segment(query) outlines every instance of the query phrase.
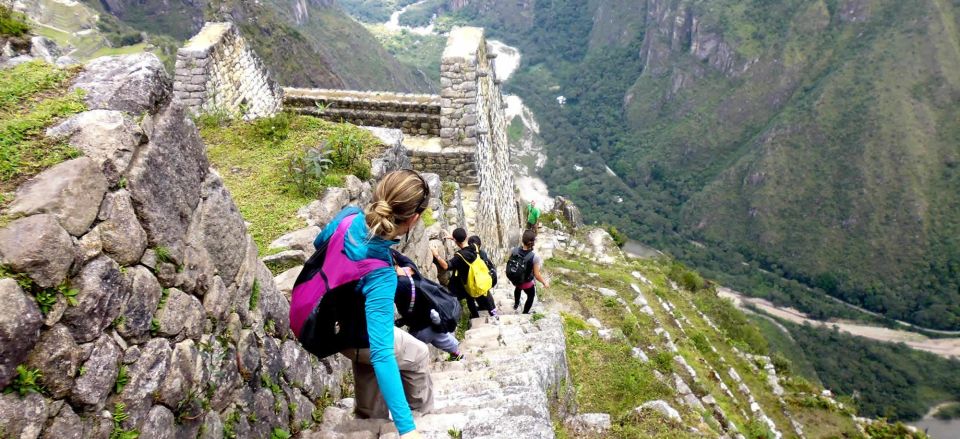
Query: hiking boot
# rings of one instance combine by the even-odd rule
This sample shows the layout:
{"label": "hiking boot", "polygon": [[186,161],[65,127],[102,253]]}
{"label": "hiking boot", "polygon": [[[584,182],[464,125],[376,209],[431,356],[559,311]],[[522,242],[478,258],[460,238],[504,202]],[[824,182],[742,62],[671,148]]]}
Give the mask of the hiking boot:
{"label": "hiking boot", "polygon": [[456,361],[460,361],[464,359],[465,357],[463,353],[462,352],[460,353],[454,354],[450,354],[449,358],[446,360],[451,362]]}

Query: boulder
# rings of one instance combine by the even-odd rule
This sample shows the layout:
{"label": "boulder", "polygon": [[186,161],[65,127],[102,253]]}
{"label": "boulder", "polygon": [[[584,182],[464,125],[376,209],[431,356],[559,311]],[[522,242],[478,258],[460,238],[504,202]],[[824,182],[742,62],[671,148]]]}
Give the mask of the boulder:
{"label": "boulder", "polygon": [[327,189],[321,199],[312,202],[308,205],[300,209],[297,213],[298,217],[303,218],[309,225],[323,227],[333,219],[350,200],[348,189],[333,187]]}
{"label": "boulder", "polygon": [[[391,171],[402,169],[409,169],[412,167],[410,159],[406,152],[406,148],[399,142],[395,144],[386,143],[387,147],[380,156],[371,160],[371,175],[374,180],[378,180]],[[400,135],[402,140],[402,132]]]}
{"label": "boulder", "polygon": [[438,174],[432,173],[421,173],[421,175],[427,183],[430,193],[430,199],[437,199],[441,198],[442,192],[442,183],[440,178]]}
{"label": "boulder", "polygon": [[187,339],[174,346],[166,375],[159,389],[155,401],[171,407],[176,407],[184,401],[188,399],[191,391],[199,392],[199,388],[203,374],[202,364],[199,360],[199,352],[192,340]]}
{"label": "boulder", "polygon": [[21,398],[16,392],[12,393],[0,394],[0,430],[5,437],[16,438],[39,438],[47,417],[47,404],[41,395],[33,393]]}
{"label": "boulder", "polygon": [[220,277],[224,279],[233,279],[236,275],[245,254],[237,250],[244,248],[246,235],[246,228],[243,220],[227,189],[223,184],[222,180],[216,173],[210,172],[204,182],[201,191],[202,201],[198,210],[200,217],[198,235],[190,235],[199,237],[208,253],[215,268]]}
{"label": "boulder", "polygon": [[155,113],[160,106],[168,101],[172,90],[171,80],[162,63],[154,54],[148,53],[103,57],[97,58],[85,64],[84,70],[76,79],[71,89],[82,89],[86,92],[85,101],[89,109],[103,109],[124,111],[132,114]]}
{"label": "boulder", "polygon": [[[0,260],[15,271],[27,274],[36,285],[47,288],[59,285],[65,278],[75,259],[74,248],[74,243],[69,234],[62,228],[53,215],[41,214],[13,221],[6,227],[0,229]],[[89,247],[97,247],[95,242]],[[98,252],[97,248],[91,250]]]}
{"label": "boulder", "polygon": [[130,167],[128,178],[128,186],[137,215],[148,235],[150,245],[166,247],[175,263],[182,262],[186,235],[191,222],[190,218],[200,201],[201,186],[207,174],[208,164],[204,145],[194,124],[178,106],[167,106],[156,118],[150,142],[142,147]]}
{"label": "boulder", "polygon": [[52,419],[44,430],[42,439],[84,439],[83,429],[78,427],[82,426],[80,417],[75,413],[69,404],[64,404],[56,415]]}
{"label": "boulder", "polygon": [[157,338],[149,341],[143,348],[139,359],[128,368],[128,383],[120,394],[118,400],[127,405],[128,421],[129,425],[138,425],[146,417],[152,403],[154,392],[158,391],[166,375],[172,351],[167,339]]}
{"label": "boulder", "polygon": [[572,227],[577,228],[584,226],[583,217],[577,206],[572,203],[573,202],[561,196],[557,196],[554,201],[554,210],[569,223]]}
{"label": "boulder", "polygon": [[100,231],[103,251],[121,265],[134,265],[140,260],[147,245],[147,238],[146,233],[138,222],[129,193],[124,189],[113,193],[107,194],[100,209],[99,218],[103,221],[96,226]]}
{"label": "boulder", "polygon": [[659,413],[669,420],[678,421],[678,422],[682,420],[678,411],[672,407],[666,402],[662,400],[653,400],[645,403],[635,409],[636,412],[641,412],[645,410],[650,410]]}
{"label": "boulder", "polygon": [[162,405],[157,405],[150,409],[143,424],[140,429],[141,436],[145,438],[168,439],[173,439],[176,437],[175,418],[172,412]]}
{"label": "boulder", "polygon": [[302,386],[310,380],[311,369],[309,359],[310,354],[304,350],[296,341],[288,340],[283,343],[281,355],[284,367],[283,371],[288,382],[298,384]]}
{"label": "boulder", "polygon": [[262,262],[266,264],[273,264],[281,266],[290,266],[287,264],[302,264],[306,262],[308,258],[307,254],[300,250],[288,250],[266,256],[262,258]]}
{"label": "boulder", "polygon": [[27,361],[29,367],[40,370],[44,387],[52,398],[59,399],[66,397],[74,386],[74,381],[77,375],[79,364],[81,360],[81,351],[64,325],[56,325],[51,329],[44,332],[35,348],[30,354]]}
{"label": "boulder", "polygon": [[121,305],[127,294],[127,286],[124,281],[118,265],[112,260],[104,256],[100,256],[86,265],[76,277],[71,280],[71,286],[79,291],[76,298],[77,306],[68,307],[62,321],[70,331],[76,341],[82,343],[96,339],[106,327],[112,323],[119,314]]}
{"label": "boulder", "polygon": [[220,439],[224,437],[223,430],[223,424],[217,412],[212,410],[207,412],[203,419],[203,423],[198,436],[198,439]]}
{"label": "boulder", "polygon": [[120,349],[110,336],[102,335],[95,343],[89,358],[83,365],[83,373],[78,376],[70,399],[73,404],[81,407],[94,408],[102,407],[107,397],[114,389],[118,374],[120,357],[122,353]]}
{"label": "boulder", "polygon": [[48,38],[41,36],[35,36],[31,38],[31,44],[30,55],[36,58],[40,58],[47,62],[47,63],[54,64],[61,55],[61,52],[56,43]]}
{"label": "boulder", "polygon": [[357,177],[351,174],[347,174],[344,179],[344,186],[347,191],[349,195],[350,201],[355,202],[359,200],[362,194],[363,190],[363,182]]}
{"label": "boulder", "polygon": [[269,250],[280,249],[299,250],[308,255],[312,255],[315,250],[313,243],[315,239],[321,232],[321,228],[317,226],[310,226],[303,229],[288,233],[270,243]]}
{"label": "boulder", "polygon": [[288,301],[291,299],[292,290],[296,280],[303,268],[303,266],[299,266],[290,269],[276,276],[274,279],[276,286]]}
{"label": "boulder", "polygon": [[215,276],[211,287],[204,296],[203,307],[206,312],[207,317],[219,322],[226,317],[233,299],[231,292],[235,292],[236,287],[226,287],[220,277]]}
{"label": "boulder", "polygon": [[80,238],[77,243],[77,253],[75,261],[76,266],[82,266],[84,265],[101,254],[103,250],[103,244],[102,242],[99,228],[94,227],[91,231],[81,237]]}
{"label": "boulder", "polygon": [[176,288],[167,289],[168,297],[165,305],[156,315],[159,324],[157,334],[166,337],[173,337],[177,339],[190,338],[199,338],[203,328],[204,316],[204,308],[198,299]]}
{"label": "boulder", "polygon": [[618,297],[618,293],[615,291],[607,288],[601,287],[598,290],[602,296],[607,297]]}
{"label": "boulder", "polygon": [[256,335],[252,330],[243,330],[240,334],[238,344],[237,342],[239,370],[240,374],[245,377],[255,377],[259,376],[260,360],[260,353]]}
{"label": "boulder", "polygon": [[130,117],[119,111],[109,110],[91,110],[75,115],[46,131],[46,135],[51,138],[67,140],[70,145],[82,151],[85,156],[95,161],[111,185],[116,185],[127,170],[136,150],[146,139],[141,129]]}
{"label": "boulder", "polygon": [[162,293],[162,288],[148,268],[139,265],[128,269],[127,275],[131,280],[131,291],[128,299],[121,307],[122,324],[118,325],[117,332],[132,342],[142,342],[148,340],[151,327],[151,322],[160,300]]}
{"label": "boulder", "polygon": [[631,349],[631,355],[635,358],[643,362],[648,362],[649,360],[648,356],[644,353],[642,349],[638,347],[634,347],[632,348]]}
{"label": "boulder", "polygon": [[39,338],[39,331],[42,324],[42,316],[34,300],[27,296],[13,279],[0,279],[0,310],[0,388],[6,388],[16,375],[16,367],[24,361]]}
{"label": "boulder", "polygon": [[96,218],[104,195],[108,187],[107,181],[96,162],[85,156],[55,165],[24,183],[17,189],[14,201],[9,206],[8,213],[13,217],[45,213],[53,214],[68,233],[74,236],[81,236],[87,232]]}
{"label": "boulder", "polygon": [[568,418],[565,422],[569,430],[577,436],[602,435],[608,431],[612,427],[610,415],[605,413],[585,413]]}

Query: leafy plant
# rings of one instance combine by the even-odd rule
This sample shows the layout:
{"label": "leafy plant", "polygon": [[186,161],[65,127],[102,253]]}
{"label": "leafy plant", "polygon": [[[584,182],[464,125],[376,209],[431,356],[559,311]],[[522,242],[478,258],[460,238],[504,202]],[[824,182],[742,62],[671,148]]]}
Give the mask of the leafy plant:
{"label": "leafy plant", "polygon": [[235,409],[227,417],[223,425],[223,437],[227,439],[233,439],[237,438],[236,425],[240,420],[241,415],[240,412]]}
{"label": "leafy plant", "polygon": [[260,296],[260,287],[258,279],[254,279],[251,295],[249,301],[249,310],[254,310],[257,306],[259,302]]}
{"label": "leafy plant", "polygon": [[457,187],[457,184],[453,182],[443,182],[441,189],[441,199],[444,205],[449,206],[453,202]]}
{"label": "leafy plant", "polygon": [[115,383],[115,393],[120,394],[125,386],[129,383],[128,369],[126,365],[121,364],[119,368],[117,377]]}
{"label": "leafy plant", "polygon": [[126,408],[124,403],[117,402],[114,406],[114,410],[112,413],[112,418],[114,425],[114,427],[110,435],[110,439],[135,439],[139,437],[139,432],[135,430],[126,430],[122,428],[122,423],[129,418],[129,414],[125,412]]}
{"label": "leafy plant", "polygon": [[167,247],[161,246],[157,246],[154,250],[157,261],[164,263],[173,263],[172,257],[170,251]]}
{"label": "leafy plant", "polygon": [[274,428],[271,434],[271,439],[289,439],[292,435],[287,431],[283,429],[279,428]]}
{"label": "leafy plant", "polygon": [[332,146],[334,153],[332,157],[333,163],[338,166],[345,168],[350,168],[362,158],[364,151],[364,140],[361,136],[361,133],[352,126],[345,124],[337,124],[330,133],[327,138],[327,142]]}
{"label": "leafy plant", "polygon": [[260,140],[272,143],[278,143],[284,140],[288,137],[290,130],[290,126],[294,116],[288,112],[282,112],[272,117],[257,119],[252,123],[253,133]]}
{"label": "leafy plant", "polygon": [[534,312],[531,317],[531,322],[536,322],[546,317],[545,316],[545,315],[539,312]]}
{"label": "leafy plant", "polygon": [[309,147],[298,153],[291,154],[287,160],[287,172],[285,176],[287,183],[292,184],[302,196],[312,196],[319,191],[323,180],[333,163],[330,158],[332,151],[326,142],[322,142],[318,147]]}
{"label": "leafy plant", "polygon": [[450,438],[455,439],[462,439],[462,432],[461,430],[450,428],[452,429],[448,429],[448,434]]}
{"label": "leafy plant", "polygon": [[42,314],[46,315],[57,302],[57,294],[55,290],[48,289],[44,289],[39,291],[35,294],[35,298],[38,306]]}
{"label": "leafy plant", "polygon": [[421,219],[423,220],[425,227],[429,227],[436,223],[436,219],[434,217],[434,212],[431,208],[427,208],[421,215]]}
{"label": "leafy plant", "polygon": [[37,369],[30,369],[23,365],[18,365],[16,368],[17,375],[15,376],[13,381],[5,392],[17,392],[21,397],[31,393],[43,393],[43,386],[39,383],[42,378],[42,373]]}

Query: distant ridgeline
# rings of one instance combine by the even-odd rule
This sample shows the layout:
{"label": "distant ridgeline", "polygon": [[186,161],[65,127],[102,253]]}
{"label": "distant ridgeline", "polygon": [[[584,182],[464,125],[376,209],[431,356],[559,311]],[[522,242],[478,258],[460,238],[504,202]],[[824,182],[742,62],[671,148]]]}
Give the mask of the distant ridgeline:
{"label": "distant ridgeline", "polygon": [[515,231],[506,225],[520,223],[510,170],[505,118],[500,85],[493,72],[494,54],[488,49],[482,28],[461,27],[452,31],[442,58],[440,95],[431,95],[360,91],[291,88],[278,87],[253,51],[231,23],[209,23],[177,53],[173,95],[191,112],[226,112],[250,118],[269,116],[282,109],[312,115],[332,121],[399,129],[405,134],[417,137],[404,142],[415,169],[438,174],[442,179],[476,187],[479,195],[476,217],[492,219],[476,223],[477,233],[491,250],[498,254],[516,240]]}

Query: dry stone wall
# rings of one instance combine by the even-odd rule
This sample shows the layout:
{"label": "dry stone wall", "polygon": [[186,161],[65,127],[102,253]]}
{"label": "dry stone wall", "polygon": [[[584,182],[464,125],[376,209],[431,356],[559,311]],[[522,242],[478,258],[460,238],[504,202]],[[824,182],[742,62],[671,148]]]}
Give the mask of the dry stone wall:
{"label": "dry stone wall", "polygon": [[[12,220],[0,230],[0,259],[6,273],[0,284],[0,387],[24,391],[0,394],[0,431],[4,437],[108,438],[122,431],[138,431],[141,437],[270,437],[275,429],[296,432],[312,424],[314,408],[339,395],[347,368],[342,358],[315,359],[291,337],[288,320],[289,302],[275,286],[222,179],[208,165],[203,144],[186,111],[170,102],[170,80],[153,54],[142,54],[90,62],[77,81],[89,90],[87,104],[101,109],[79,114],[48,133],[72,144],[87,155],[54,166],[20,186],[5,214]],[[35,387],[23,382],[35,370],[41,373]],[[131,113],[146,114],[139,123],[132,123]],[[167,97],[154,102],[143,97]]]}
{"label": "dry stone wall", "polygon": [[284,107],[300,114],[309,114],[334,122],[345,122],[357,125],[400,129],[404,134],[435,137],[440,135],[440,98],[435,95],[316,89],[284,88]]}
{"label": "dry stone wall", "polygon": [[476,216],[477,233],[482,239],[486,248],[495,250],[495,257],[502,257],[500,250],[517,244],[520,226],[513,179],[509,163],[510,153],[507,140],[504,107],[499,82],[495,77],[494,60],[487,56],[487,45],[482,28],[468,27],[458,27],[451,31],[441,62],[441,150],[459,153],[464,150],[474,150],[479,197]]}
{"label": "dry stone wall", "polygon": [[253,118],[273,115],[281,108],[282,90],[270,77],[262,62],[246,43],[232,23],[208,23],[182,48],[178,50],[175,69],[174,96],[192,113],[221,111]]}

